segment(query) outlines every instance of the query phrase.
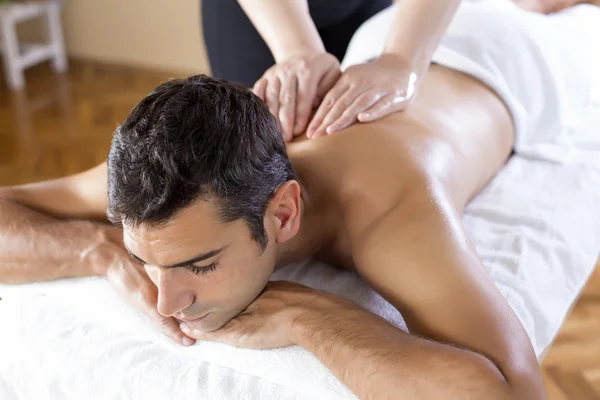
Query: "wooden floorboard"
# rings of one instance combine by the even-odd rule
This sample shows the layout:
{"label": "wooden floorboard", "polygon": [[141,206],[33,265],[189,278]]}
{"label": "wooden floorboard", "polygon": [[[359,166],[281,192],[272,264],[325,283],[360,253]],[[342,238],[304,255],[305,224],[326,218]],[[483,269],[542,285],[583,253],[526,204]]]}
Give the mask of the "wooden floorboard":
{"label": "wooden floorboard", "polygon": [[[157,73],[133,69],[82,62],[72,62],[69,73],[63,76],[55,76],[46,64],[32,68],[26,73],[27,89],[24,93],[10,93],[4,84],[0,82],[0,186],[53,178],[81,171],[103,162],[106,156],[113,131],[124,119],[134,105],[160,83],[174,76],[167,73]],[[600,268],[599,264],[542,363],[545,380],[550,400],[600,400]]]}

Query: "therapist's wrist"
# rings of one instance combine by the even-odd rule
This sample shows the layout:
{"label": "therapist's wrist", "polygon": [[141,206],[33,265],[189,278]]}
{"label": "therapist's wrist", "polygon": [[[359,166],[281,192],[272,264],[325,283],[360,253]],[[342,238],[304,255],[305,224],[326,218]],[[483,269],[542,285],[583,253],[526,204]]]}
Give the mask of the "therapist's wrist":
{"label": "therapist's wrist", "polygon": [[392,51],[383,51],[379,57],[381,58],[385,58],[390,61],[397,65],[398,68],[407,71],[414,73],[420,78],[423,76],[428,69],[431,62],[431,58],[417,55],[407,55],[403,53]]}
{"label": "therapist's wrist", "polygon": [[314,45],[300,45],[292,48],[288,47],[287,49],[276,52],[274,52],[274,58],[277,64],[282,63],[294,58],[313,58],[318,55],[326,52],[324,46]]}

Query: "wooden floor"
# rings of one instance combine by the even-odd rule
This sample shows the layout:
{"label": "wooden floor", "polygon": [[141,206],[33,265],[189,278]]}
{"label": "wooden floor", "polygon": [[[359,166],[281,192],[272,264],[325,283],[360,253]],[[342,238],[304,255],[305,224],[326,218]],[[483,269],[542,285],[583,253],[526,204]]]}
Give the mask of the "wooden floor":
{"label": "wooden floor", "polygon": [[[109,147],[112,134],[117,125],[122,122],[133,106],[158,84],[173,76],[162,73],[154,73],[78,62],[71,64],[70,72],[63,77],[53,75],[48,67],[43,65],[29,70],[26,76],[28,86],[27,93],[16,94],[9,92],[4,84],[0,82],[0,185],[7,185],[51,178],[84,170],[104,161]],[[600,264],[565,323],[555,342],[548,352],[543,362],[545,380],[551,400],[600,400]]]}

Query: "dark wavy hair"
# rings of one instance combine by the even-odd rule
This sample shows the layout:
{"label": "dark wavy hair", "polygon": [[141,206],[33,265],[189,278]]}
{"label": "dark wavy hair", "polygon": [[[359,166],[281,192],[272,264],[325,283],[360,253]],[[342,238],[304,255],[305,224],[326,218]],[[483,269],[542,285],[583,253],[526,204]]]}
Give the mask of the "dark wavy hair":
{"label": "dark wavy hair", "polygon": [[167,221],[197,199],[215,202],[223,221],[228,222],[244,218],[253,237],[263,249],[268,245],[263,221],[266,208],[275,190],[283,183],[294,178],[294,172],[276,121],[262,100],[244,87],[222,79],[214,79],[205,75],[197,75],[184,79],[174,79],[160,85],[133,109],[122,125],[118,127],[113,138],[108,158],[108,217],[115,224],[127,223],[135,226],[142,224],[158,225]]}

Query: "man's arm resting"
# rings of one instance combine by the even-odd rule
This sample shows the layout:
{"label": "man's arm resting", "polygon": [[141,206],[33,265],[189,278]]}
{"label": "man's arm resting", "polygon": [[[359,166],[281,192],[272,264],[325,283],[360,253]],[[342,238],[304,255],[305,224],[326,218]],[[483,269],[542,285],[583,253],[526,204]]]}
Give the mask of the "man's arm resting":
{"label": "man's arm resting", "polygon": [[[383,332],[381,341],[377,343],[376,336],[360,343],[383,349],[379,343],[393,344],[388,354],[394,355],[397,384],[404,390],[424,391],[420,398],[478,398],[544,399],[545,395],[537,358],[525,329],[486,271],[462,227],[460,215],[444,188],[434,182],[414,190],[369,227],[354,236],[353,249],[358,275],[401,312],[411,333],[426,337],[429,341],[403,335],[403,340]],[[361,322],[363,339],[370,337]]]}
{"label": "man's arm resting", "polygon": [[318,312],[314,310],[300,314],[292,325],[292,340],[311,352],[322,362],[361,399],[466,399],[511,399],[520,398],[510,383],[491,361],[478,353],[410,335],[391,325],[382,319],[350,304],[333,312]]}
{"label": "man's arm resting", "polygon": [[78,174],[48,181],[32,183],[24,185],[0,188],[0,283],[17,283],[73,277],[105,274],[107,266],[120,255],[122,259],[126,259],[127,255],[122,246],[122,230],[105,224],[91,221],[106,221],[107,191],[106,163],[102,163],[96,167]]}
{"label": "man's arm resting", "polygon": [[106,275],[107,266],[115,262],[118,255],[126,256],[120,244],[122,229],[101,223],[81,220],[61,220],[30,209],[10,199],[0,198],[0,282],[13,284],[73,277],[100,275]]}

